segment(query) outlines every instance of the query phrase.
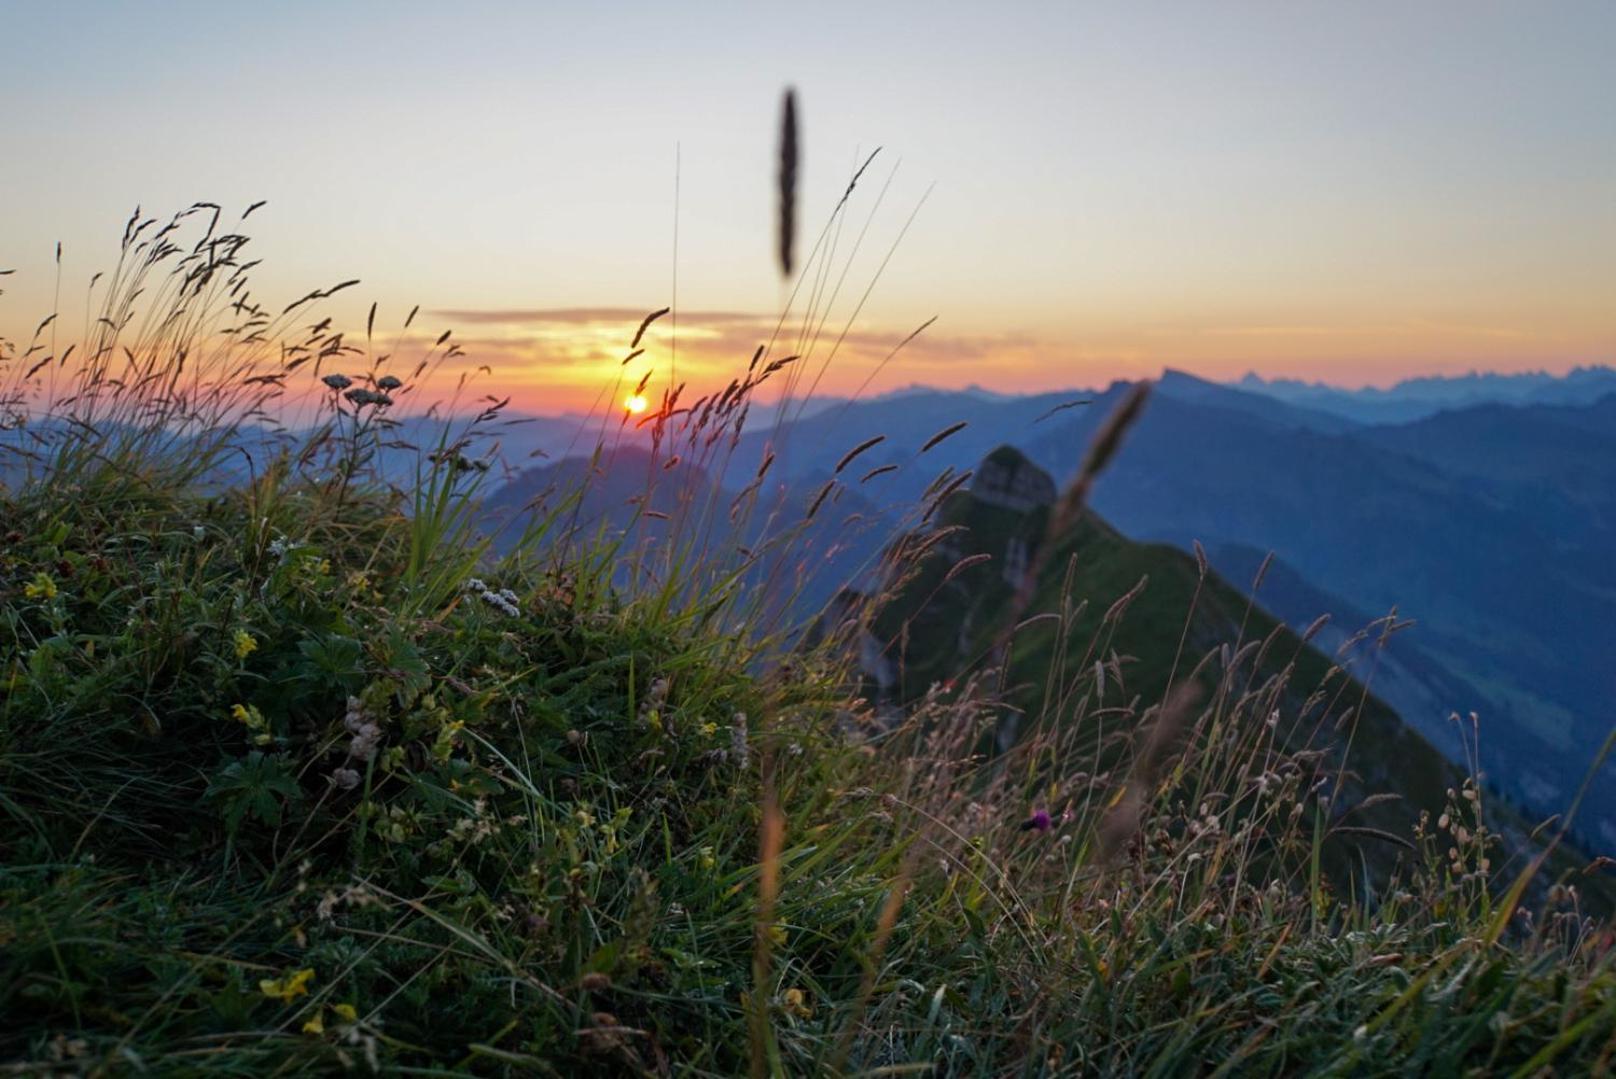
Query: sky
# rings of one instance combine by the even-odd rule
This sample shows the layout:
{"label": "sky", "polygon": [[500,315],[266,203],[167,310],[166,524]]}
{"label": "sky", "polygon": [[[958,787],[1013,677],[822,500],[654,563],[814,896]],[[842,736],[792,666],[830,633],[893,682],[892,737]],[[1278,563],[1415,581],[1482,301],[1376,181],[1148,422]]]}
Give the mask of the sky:
{"label": "sky", "polygon": [[[259,298],[288,301],[320,285],[361,278],[331,309],[341,325],[361,324],[372,300],[385,327],[421,305],[410,343],[452,328],[490,388],[539,413],[585,407],[622,375],[723,384],[771,336],[792,293],[774,265],[774,155],[781,89],[796,86],[802,127],[802,250],[812,250],[859,160],[881,148],[832,235],[835,257],[813,262],[771,355],[813,345],[812,372],[840,339],[818,389],[839,394],[919,383],[1013,391],[1090,386],[1176,367],[1219,379],[1255,372],[1356,386],[1445,371],[1562,369],[1616,359],[1615,3],[1464,2],[924,4],[65,3],[0,0],[0,270],[0,336],[22,341],[51,309],[82,312],[89,275],[109,267],[131,210],[166,214],[202,198],[236,210],[267,199],[250,220]],[[672,304],[632,366],[619,363],[643,313]],[[888,362],[892,348],[933,315],[937,321]]]}

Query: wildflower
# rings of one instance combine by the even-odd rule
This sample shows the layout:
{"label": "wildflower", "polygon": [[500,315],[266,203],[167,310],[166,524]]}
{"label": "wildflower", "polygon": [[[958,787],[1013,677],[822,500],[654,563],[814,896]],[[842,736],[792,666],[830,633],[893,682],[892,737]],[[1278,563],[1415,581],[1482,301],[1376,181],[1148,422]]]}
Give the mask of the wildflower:
{"label": "wildflower", "polygon": [[58,596],[58,589],[54,580],[47,573],[39,572],[34,577],[32,581],[24,587],[24,598],[51,600]]}
{"label": "wildflower", "polygon": [[360,387],[347,390],[344,397],[354,404],[356,408],[368,406],[384,407],[393,404],[393,399],[386,394]]}
{"label": "wildflower", "polygon": [[672,733],[671,728],[664,724],[664,712],[670,684],[668,678],[655,678],[650,684],[638,707],[639,722],[655,733],[662,734],[665,729]]}
{"label": "wildflower", "polygon": [[318,1035],[324,1033],[323,1011],[319,1011],[312,1017],[303,1024],[301,1029],[303,1033]]}
{"label": "wildflower", "polygon": [[254,743],[258,745],[268,744],[272,739],[267,720],[256,706],[237,703],[231,707],[231,718],[243,724],[253,736]]}
{"label": "wildflower", "polygon": [[464,591],[477,596],[509,617],[516,617],[520,615],[519,598],[515,592],[509,589],[493,590],[480,578],[472,577],[467,579],[462,587]]}
{"label": "wildflower", "polygon": [[800,988],[793,987],[786,990],[784,997],[785,1006],[787,1011],[794,1016],[805,1019],[813,1016],[813,1009],[807,1002],[806,996]]}
{"label": "wildflower", "polygon": [[343,767],[334,770],[329,777],[331,783],[338,788],[344,790],[351,790],[357,787],[361,779],[360,774],[355,770]]}
{"label": "wildflower", "polygon": [[517,597],[513,591],[506,589],[498,592],[486,591],[479,593],[481,599],[509,617],[518,617],[521,613],[516,601]]}
{"label": "wildflower", "polygon": [[260,646],[252,634],[245,630],[238,628],[233,633],[232,642],[235,655],[238,660],[243,660]]}
{"label": "wildflower", "polygon": [[334,391],[341,391],[349,388],[352,384],[352,380],[345,376],[339,373],[327,374],[322,378],[322,382],[328,387]]}
{"label": "wildflower", "polygon": [[375,757],[382,734],[380,726],[366,716],[362,703],[357,697],[349,697],[346,712],[344,716],[344,727],[353,737],[349,747],[348,755],[352,758],[369,761]]}
{"label": "wildflower", "polygon": [[285,1003],[289,1003],[297,997],[308,994],[308,985],[315,976],[315,970],[305,967],[279,979],[266,979],[259,982],[260,991],[267,997],[278,999]]}
{"label": "wildflower", "polygon": [[703,735],[710,737],[717,733],[717,724],[709,721],[701,724],[699,729]]}
{"label": "wildflower", "polygon": [[357,1021],[357,1012],[355,1006],[350,1003],[337,1003],[332,1008],[333,1012],[342,1020],[348,1023],[352,1023]]}
{"label": "wildflower", "polygon": [[377,380],[376,384],[379,389],[385,392],[389,392],[401,388],[403,384],[402,380],[392,375],[387,375]]}
{"label": "wildflower", "polygon": [[433,756],[441,762],[447,762],[452,754],[456,744],[456,737],[463,728],[465,723],[461,720],[455,720],[446,723],[439,729],[434,739],[432,750]]}
{"label": "wildflower", "polygon": [[716,855],[713,846],[702,846],[698,854],[698,867],[704,872],[711,872],[716,866]]}
{"label": "wildflower", "polygon": [[1044,809],[1038,809],[1025,821],[1020,826],[1020,831],[1026,831],[1035,830],[1041,833],[1049,831],[1053,823],[1050,814]]}

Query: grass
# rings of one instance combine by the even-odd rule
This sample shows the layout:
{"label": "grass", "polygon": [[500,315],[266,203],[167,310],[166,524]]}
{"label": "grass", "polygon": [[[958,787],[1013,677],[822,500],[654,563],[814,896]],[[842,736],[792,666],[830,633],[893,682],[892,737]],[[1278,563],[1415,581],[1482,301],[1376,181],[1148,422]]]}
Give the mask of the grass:
{"label": "grass", "polygon": [[[250,298],[239,247],[205,206],[200,242],[134,219],[120,269],[74,367],[38,341],[7,355],[8,477],[0,506],[0,1060],[14,1074],[794,1074],[1596,1074],[1616,1050],[1616,977],[1608,925],[1582,911],[1579,868],[1561,868],[1537,901],[1486,822],[1480,787],[1461,780],[1389,844],[1402,854],[1375,874],[1332,871],[1325,859],[1343,824],[1335,793],[1333,756],[1273,732],[1306,726],[1313,696],[1254,680],[1255,659],[1235,641],[1191,641],[1182,663],[1206,689],[1192,700],[1157,671],[1151,698],[1129,702],[1102,745],[1060,720],[1036,724],[1003,753],[982,753],[1010,706],[988,675],[917,695],[897,723],[865,702],[834,640],[808,649],[773,624],[797,525],[767,530],[772,552],[726,552],[705,541],[648,549],[607,531],[566,535],[580,492],[562,492],[496,557],[477,511],[490,486],[472,436],[501,420],[499,404],[451,409],[405,484],[379,465],[398,433],[392,412],[423,392],[447,339],[352,344],[316,318],[320,294],[277,315]],[[683,414],[672,390],[654,417],[654,453],[720,454],[773,360]],[[1112,706],[1091,668],[1048,661],[1054,701]],[[1108,649],[1129,616],[1037,610]],[[750,510],[687,504],[675,536]],[[259,425],[303,409],[301,425]]]}

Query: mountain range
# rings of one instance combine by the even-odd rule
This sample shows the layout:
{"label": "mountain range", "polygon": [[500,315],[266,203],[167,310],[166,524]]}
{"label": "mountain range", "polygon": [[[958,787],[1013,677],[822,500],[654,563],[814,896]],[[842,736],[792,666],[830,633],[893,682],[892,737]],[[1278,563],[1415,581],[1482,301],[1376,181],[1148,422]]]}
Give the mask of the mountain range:
{"label": "mountain range", "polygon": [[[1231,386],[1168,370],[1156,383],[1149,405],[1092,493],[1093,510],[1125,537],[1190,550],[1199,543],[1216,570],[1241,586],[1256,582],[1256,603],[1298,631],[1329,614],[1316,643],[1329,642],[1407,723],[1456,762],[1476,753],[1488,784],[1541,818],[1568,808],[1616,716],[1616,371],[1585,367],[1566,376],[1484,376],[1418,381],[1370,393],[1247,379]],[[1101,390],[1024,395],[914,389],[867,401],[827,401],[793,421],[751,425],[727,460],[712,462],[701,482],[732,492],[746,486],[763,454],[775,455],[769,475],[777,505],[802,505],[828,486],[842,512],[890,529],[929,492],[973,469],[996,445],[1013,445],[1062,484],[1072,475],[1099,426],[1130,387],[1121,382]],[[1608,766],[1590,789],[1574,830],[1589,848],[1616,851],[1616,770]],[[818,603],[840,574],[855,575],[872,562],[869,538],[855,555],[827,559],[817,585],[803,594]],[[879,437],[849,468],[836,472],[849,448]]]}

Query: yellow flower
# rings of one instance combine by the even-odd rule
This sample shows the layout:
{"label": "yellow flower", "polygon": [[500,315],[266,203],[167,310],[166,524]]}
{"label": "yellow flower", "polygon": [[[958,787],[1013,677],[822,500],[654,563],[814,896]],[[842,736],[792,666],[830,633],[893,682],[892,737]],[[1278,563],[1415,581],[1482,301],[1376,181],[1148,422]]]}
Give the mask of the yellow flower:
{"label": "yellow flower", "polygon": [[305,1033],[318,1035],[324,1033],[323,1012],[318,1012],[303,1024],[301,1029]]}
{"label": "yellow flower", "polygon": [[260,981],[259,988],[264,995],[288,1003],[298,997],[308,993],[308,985],[315,976],[315,971],[309,967],[296,971],[281,979],[266,979]]}
{"label": "yellow flower", "polygon": [[333,1012],[343,1021],[349,1023],[353,1023],[357,1021],[357,1012],[355,1006],[349,1003],[338,1003],[333,1006]]}
{"label": "yellow flower", "polygon": [[784,1001],[786,1009],[789,1013],[800,1018],[810,1018],[813,1014],[813,1009],[807,1002],[804,992],[799,988],[794,987],[787,990],[784,995]]}
{"label": "yellow flower", "polygon": [[706,722],[700,725],[701,734],[708,736],[713,736],[717,731],[717,724],[713,722]]}
{"label": "yellow flower", "polygon": [[38,572],[34,577],[32,581],[24,587],[24,598],[50,600],[56,598],[58,591],[57,585],[49,575],[43,572]]}
{"label": "yellow flower", "polygon": [[237,659],[242,660],[260,647],[253,635],[245,630],[237,628],[234,632],[232,639],[234,652]]}
{"label": "yellow flower", "polygon": [[253,735],[254,744],[265,745],[272,740],[267,721],[256,706],[237,703],[231,707],[231,717],[246,726]]}

